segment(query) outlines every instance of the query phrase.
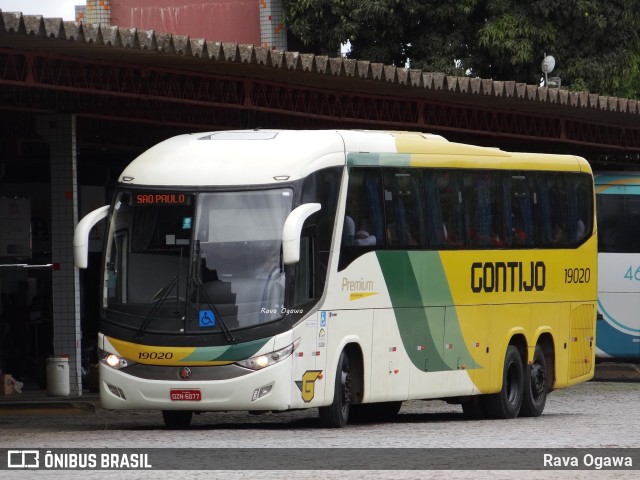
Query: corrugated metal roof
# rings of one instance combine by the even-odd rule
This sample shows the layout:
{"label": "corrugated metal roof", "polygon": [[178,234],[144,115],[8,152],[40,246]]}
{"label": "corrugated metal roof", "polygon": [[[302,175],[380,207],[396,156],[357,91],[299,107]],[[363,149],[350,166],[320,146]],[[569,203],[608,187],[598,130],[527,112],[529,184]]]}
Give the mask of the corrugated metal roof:
{"label": "corrugated metal roof", "polygon": [[592,118],[596,110],[603,121],[637,126],[640,105],[637,100],[607,96],[585,92],[575,92],[508,81],[452,76],[367,61],[268,49],[260,46],[220,42],[204,39],[115,26],[66,21],[59,18],[47,18],[37,15],[24,15],[19,12],[3,12],[0,16],[0,48],[35,49],[58,54],[177,69],[254,77],[339,90],[404,97],[439,99],[461,103],[489,105],[508,100],[512,107],[539,113],[548,111],[573,117]]}

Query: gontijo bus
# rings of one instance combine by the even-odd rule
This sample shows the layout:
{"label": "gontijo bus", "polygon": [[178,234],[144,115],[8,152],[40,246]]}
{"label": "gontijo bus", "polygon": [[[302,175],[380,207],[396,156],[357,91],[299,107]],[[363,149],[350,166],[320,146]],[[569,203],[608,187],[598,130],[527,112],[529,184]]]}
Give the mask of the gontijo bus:
{"label": "gontijo bus", "polygon": [[618,359],[637,360],[640,356],[640,317],[638,313],[640,306],[640,231],[640,172],[600,172],[594,176],[597,208],[599,247],[598,316],[596,335],[596,357],[603,359]]}
{"label": "gontijo bus", "polygon": [[121,174],[112,204],[90,213],[77,226],[74,239],[76,266],[86,267],[89,229],[103,217],[108,223],[102,271],[99,345],[101,404],[108,409],[161,409],[167,427],[188,427],[194,411],[278,411],[316,407],[326,427],[343,427],[352,417],[381,418],[397,414],[403,401],[414,399],[442,399],[461,404],[466,415],[504,418],[541,415],[549,391],[591,379],[594,367],[597,262],[593,178],[589,164],[580,157],[516,153],[449,142],[439,136],[410,132],[249,130],[190,134],[168,139],[140,155]]}

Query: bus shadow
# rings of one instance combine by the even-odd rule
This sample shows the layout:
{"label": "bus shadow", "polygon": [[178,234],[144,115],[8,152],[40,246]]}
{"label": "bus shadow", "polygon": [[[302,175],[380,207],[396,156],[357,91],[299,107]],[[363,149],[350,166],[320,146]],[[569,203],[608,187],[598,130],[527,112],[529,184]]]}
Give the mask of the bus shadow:
{"label": "bus shadow", "polygon": [[[205,413],[194,417],[194,423],[187,429],[193,431],[240,430],[296,430],[325,429],[317,416],[301,418],[278,418],[278,414],[267,414],[270,416],[254,415],[248,415],[244,418],[224,419],[216,419],[214,414]],[[358,428],[399,424],[430,424],[457,421],[469,421],[463,414],[454,412],[438,413],[428,412],[430,413],[401,413],[389,420],[363,419],[348,424],[347,428]],[[132,426],[123,426],[123,429],[134,431],[144,431],[165,429],[160,416],[157,421],[161,424]]]}

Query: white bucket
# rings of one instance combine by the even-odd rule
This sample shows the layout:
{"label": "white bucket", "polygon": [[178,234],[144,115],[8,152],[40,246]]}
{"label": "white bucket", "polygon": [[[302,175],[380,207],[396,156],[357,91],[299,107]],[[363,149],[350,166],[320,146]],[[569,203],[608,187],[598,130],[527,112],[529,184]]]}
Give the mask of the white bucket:
{"label": "white bucket", "polygon": [[68,358],[62,357],[52,357],[47,359],[46,375],[47,385],[47,393],[51,396],[69,396],[70,392],[70,383]]}

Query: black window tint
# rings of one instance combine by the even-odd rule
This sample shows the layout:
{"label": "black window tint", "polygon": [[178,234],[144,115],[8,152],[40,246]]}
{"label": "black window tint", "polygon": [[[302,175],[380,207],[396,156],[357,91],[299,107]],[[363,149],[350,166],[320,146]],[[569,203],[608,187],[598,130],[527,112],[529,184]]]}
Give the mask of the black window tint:
{"label": "black window tint", "polygon": [[597,195],[598,233],[598,243],[599,251],[604,252],[622,252],[626,251],[623,246],[626,218],[625,209],[626,211],[625,199],[624,195],[610,194]]}
{"label": "black window tint", "polygon": [[[302,186],[301,203],[321,203],[321,209],[306,220],[301,243],[301,260],[296,267],[295,303],[299,304],[305,296],[312,298],[308,292],[322,292],[324,285],[328,266],[331,243],[334,231],[339,189],[343,170],[339,167],[333,167],[315,172],[305,179]],[[308,282],[311,287],[305,286],[304,282]],[[313,280],[309,280],[309,276],[313,277]],[[313,237],[317,236],[317,242]]]}
{"label": "black window tint", "polygon": [[506,223],[505,228],[506,245],[514,248],[527,247],[533,246],[536,242],[535,215],[535,210],[533,190],[531,184],[531,176],[524,173],[505,175],[504,180],[505,202],[505,210],[507,213],[505,220]]}
{"label": "black window tint", "polygon": [[598,232],[598,248],[600,252],[623,253],[640,253],[640,244],[638,240],[640,233],[640,197],[634,195],[614,194],[599,194],[597,198]]}
{"label": "black window tint", "polygon": [[592,207],[593,199],[593,183],[590,176],[582,174],[567,174],[568,204],[568,223],[569,241],[571,245],[578,245],[586,239],[592,231],[593,213]]}
{"label": "black window tint", "polygon": [[569,233],[566,228],[569,224],[568,213],[568,199],[565,178],[563,175],[551,174],[544,173],[539,175],[537,190],[539,202],[541,245],[549,247],[567,247],[569,244]]}
{"label": "black window tint", "polygon": [[321,210],[310,217],[304,224],[309,225],[313,224],[317,225],[319,232],[319,251],[328,253],[330,248],[337,207],[338,196],[342,172],[341,167],[334,167],[315,172],[305,179],[303,183],[301,197],[301,203],[321,203]]}
{"label": "black window tint", "polygon": [[355,167],[350,169],[346,205],[341,252],[340,251],[339,269],[343,269],[356,258],[367,252],[385,246],[385,236],[384,213],[382,202],[382,191],[380,179],[380,172],[379,168]]}
{"label": "black window tint", "polygon": [[446,170],[425,170],[424,175],[425,207],[427,238],[428,246],[435,249],[452,248],[458,248],[464,245],[464,212],[462,202],[462,194],[460,182],[460,176],[457,172]]}
{"label": "black window tint", "polygon": [[415,248],[425,243],[424,232],[424,219],[421,174],[421,169],[384,169],[384,196],[386,219],[386,230],[388,246],[392,248]]}
{"label": "black window tint", "polygon": [[637,240],[640,238],[640,197],[633,195],[627,196],[627,207],[626,211],[627,215],[627,220],[626,227],[622,231],[622,235],[625,247],[627,247],[622,252],[636,253],[640,253],[640,241]]}
{"label": "black window tint", "polygon": [[464,174],[464,182],[463,199],[465,206],[466,232],[467,244],[470,248],[499,248],[504,247],[504,211],[502,207],[503,198],[499,181],[499,175],[494,172],[476,171]]}

